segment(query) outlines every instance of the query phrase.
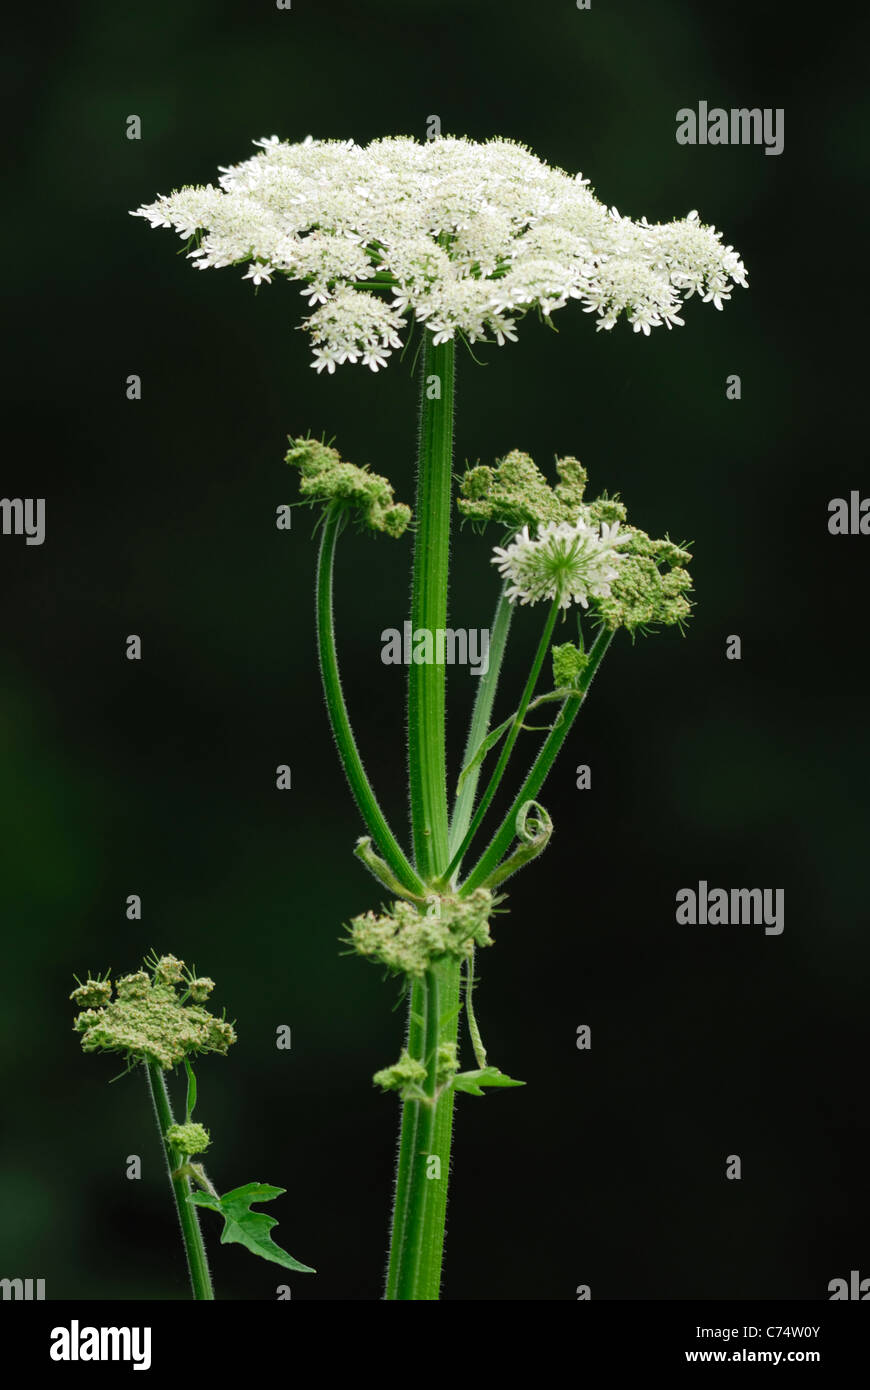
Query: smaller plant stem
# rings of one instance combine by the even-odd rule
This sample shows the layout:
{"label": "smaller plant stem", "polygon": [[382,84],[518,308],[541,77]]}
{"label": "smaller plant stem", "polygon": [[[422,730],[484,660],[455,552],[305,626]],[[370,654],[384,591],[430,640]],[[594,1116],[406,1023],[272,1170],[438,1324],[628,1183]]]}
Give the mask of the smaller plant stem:
{"label": "smaller plant stem", "polygon": [[470,948],[470,953],[465,963],[466,977],[465,1004],[468,1029],[478,1068],[483,1069],[487,1067],[487,1055],[482,1040],[473,1005],[473,993],[475,981],[474,977],[476,953],[473,943]]}
{"label": "smaller plant stem", "polygon": [[597,670],[612,640],[614,633],[602,627],[589,650],[589,659],[576,693],[566,699],[524,783],[502,823],[489,845],[462,885],[460,895],[465,896],[484,884],[510,847],[514,838],[517,813],[525,803],[536,798],[573,725]]}
{"label": "smaller plant stem", "polygon": [[529,706],[552,636],[559,610],[558,602],[554,601],[551,606],[520,701],[513,723],[505,739],[498,761],[469,827],[454,854],[444,876],[445,881],[449,881],[459,866],[481,823],[497,791]]}
{"label": "smaller plant stem", "polygon": [[423,883],[408,861],[391,830],[373,791],[360,756],[349,718],[341,684],[335,643],[333,609],[333,575],[336,544],[344,519],[342,508],[333,504],[325,516],[318,562],[316,591],[318,648],[325,701],[340,759],[361,815],[375,843],[401,883],[414,894],[424,893]]}
{"label": "smaller plant stem", "polygon": [[[504,587],[500,594],[492,624],[487,671],[479,679],[463,760],[463,766],[467,764],[488,733],[492,712],[514,606],[507,600]],[[450,825],[449,851],[452,856],[465,836],[472,816],[481,768],[480,764],[468,773],[457,793]]]}
{"label": "smaller plant stem", "polygon": [[166,1161],[183,1240],[194,1300],[214,1300],[214,1293],[196,1208],[188,1199],[191,1188],[188,1176],[175,1176],[182,1163],[182,1156],[165,1138],[174,1119],[162,1067],[157,1062],[146,1062],[144,1066]]}

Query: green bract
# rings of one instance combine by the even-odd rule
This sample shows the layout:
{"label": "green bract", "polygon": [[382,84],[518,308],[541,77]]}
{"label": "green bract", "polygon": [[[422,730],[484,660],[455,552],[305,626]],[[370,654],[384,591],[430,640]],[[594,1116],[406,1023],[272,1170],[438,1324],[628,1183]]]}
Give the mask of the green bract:
{"label": "green bract", "polygon": [[405,504],[395,503],[392,486],[386,478],[354,464],[343,461],[337,450],[318,440],[308,437],[291,439],[291,447],[286,455],[286,462],[299,468],[301,474],[300,491],[303,499],[312,504],[338,504],[356,512],[363,524],[370,529],[386,533],[395,538],[405,531],[411,519],[411,509]]}

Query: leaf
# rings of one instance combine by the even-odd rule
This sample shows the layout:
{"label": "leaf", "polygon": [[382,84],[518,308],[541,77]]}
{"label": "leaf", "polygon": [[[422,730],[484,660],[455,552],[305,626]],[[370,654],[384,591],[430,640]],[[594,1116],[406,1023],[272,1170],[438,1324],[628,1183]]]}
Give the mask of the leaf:
{"label": "leaf", "polygon": [[515,719],[515,715],[512,715],[481,741],[470,760],[461,771],[457,785],[457,792],[461,789],[466,778],[474,769],[480,765],[488,752],[505,735]]}
{"label": "leaf", "polygon": [[221,1243],[239,1243],[255,1254],[291,1270],[307,1273],[316,1273],[314,1269],[297,1261],[274,1243],[269,1232],[279,1222],[267,1214],[251,1211],[252,1204],[269,1201],[283,1194],[287,1189],[253,1182],[232,1190],[221,1197],[207,1193],[190,1193],[188,1200],[197,1205],[216,1211],[224,1218],[225,1224],[221,1237]]}
{"label": "leaf", "polygon": [[479,1096],[484,1095],[483,1087],[513,1087],[527,1084],[511,1078],[502,1073],[497,1067],[488,1066],[484,1068],[458,1073],[453,1077],[453,1086],[458,1091]]}

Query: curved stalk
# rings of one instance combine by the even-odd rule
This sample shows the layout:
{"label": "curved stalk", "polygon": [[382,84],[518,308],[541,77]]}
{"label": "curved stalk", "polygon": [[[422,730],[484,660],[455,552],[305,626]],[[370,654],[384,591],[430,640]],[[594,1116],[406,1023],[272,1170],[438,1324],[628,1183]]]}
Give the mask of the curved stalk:
{"label": "curved stalk", "polygon": [[550,770],[569,733],[599,666],[613,638],[614,633],[602,627],[589,651],[589,660],[584,672],[576,695],[569,696],[562,705],[553,726],[512,806],[486,850],[461,886],[460,893],[465,895],[482,886],[510,848],[515,836],[516,817],[524,803],[537,797]]}
{"label": "curved stalk", "polygon": [[168,1143],[165,1136],[174,1121],[173,1114],[162,1068],[155,1062],[147,1062],[144,1066],[156,1117],[158,1129],[166,1161],[183,1240],[194,1300],[214,1300],[214,1293],[196,1208],[188,1199],[191,1188],[189,1177],[175,1175],[183,1161],[182,1155]]}
{"label": "curved stalk", "polygon": [[333,603],[333,574],[336,543],[344,518],[341,508],[333,504],[325,517],[318,559],[316,590],[318,651],[326,706],[340,759],[361,815],[375,842],[396,876],[410,891],[419,894],[423,888],[422,882],[411,866],[387,823],[370,783],[360,756],[350,722],[340,680],[334,634]]}

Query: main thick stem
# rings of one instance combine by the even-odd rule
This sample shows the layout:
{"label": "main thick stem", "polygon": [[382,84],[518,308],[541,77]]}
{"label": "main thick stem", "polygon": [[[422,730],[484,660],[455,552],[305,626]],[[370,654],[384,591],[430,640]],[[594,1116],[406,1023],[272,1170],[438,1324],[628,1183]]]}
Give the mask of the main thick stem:
{"label": "main thick stem", "polygon": [[[428,971],[425,981],[414,982],[410,991],[407,1045],[411,1055],[426,1062],[428,1100],[403,1102],[386,1295],[387,1300],[438,1300],[440,1289],[452,1132],[453,1090],[437,1095],[438,1046],[457,1042],[461,966],[449,960]],[[420,390],[420,426],[416,507],[416,526],[411,613],[412,632],[427,630],[434,644],[438,632],[446,628],[453,457],[454,343],[436,344],[424,329]],[[408,756],[412,830],[416,871],[427,884],[436,881],[449,860],[446,764],[445,665],[432,662],[410,665],[408,689]]]}
{"label": "main thick stem", "polygon": [[[431,634],[432,644],[447,625],[448,580],[453,454],[454,342],[433,345],[431,334],[424,329],[420,391],[421,399],[411,616],[412,634],[423,630]],[[445,866],[448,858],[448,826],[445,741],[445,664],[434,661],[410,664],[408,687],[408,752],[412,829],[416,869],[425,881],[432,881]]]}
{"label": "main thick stem", "polygon": [[214,1293],[196,1209],[188,1200],[191,1185],[188,1176],[175,1176],[184,1159],[165,1138],[174,1121],[173,1114],[162,1068],[155,1061],[144,1064],[166,1161],[183,1240],[194,1300],[214,1300]]}

